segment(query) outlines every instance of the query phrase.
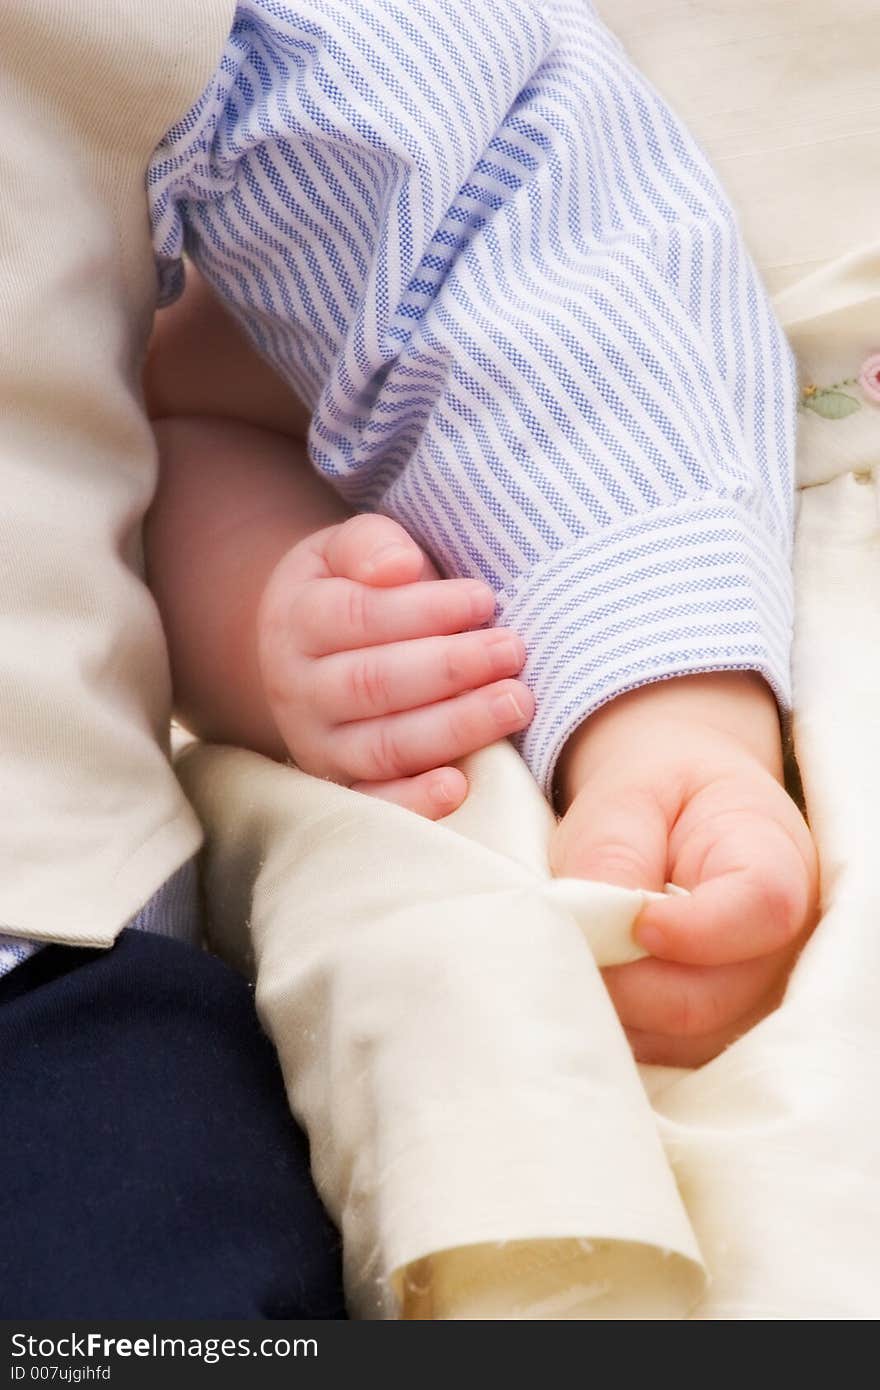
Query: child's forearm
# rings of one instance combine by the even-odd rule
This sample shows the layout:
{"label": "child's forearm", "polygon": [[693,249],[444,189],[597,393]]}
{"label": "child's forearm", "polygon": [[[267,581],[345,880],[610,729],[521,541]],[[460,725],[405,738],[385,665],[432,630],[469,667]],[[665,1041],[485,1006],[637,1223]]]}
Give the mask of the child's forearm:
{"label": "child's forearm", "polygon": [[208,740],[232,743],[281,759],[287,755],[263,692],[257,654],[257,611],[267,580],[284,554],[301,538],[350,515],[341,500],[309,468],[303,445],[284,435],[227,419],[183,417],[154,422],[160,453],[160,483],[145,528],[146,576],[160,610],[168,645],[177,718],[196,734]]}
{"label": "child's forearm", "polygon": [[339,498],[310,470],[304,443],[309,413],[292,392],[256,354],[240,328],[213,295],[193,266],[189,268],[185,295],[157,317],[144,374],[144,391],[160,450],[160,484],[145,527],[147,577],[163,618],[172,670],[175,712],[184,724],[205,738],[233,742],[277,757],[285,754],[262,690],[256,655],[256,612],[265,583],[281,556],[303,536],[348,515]]}

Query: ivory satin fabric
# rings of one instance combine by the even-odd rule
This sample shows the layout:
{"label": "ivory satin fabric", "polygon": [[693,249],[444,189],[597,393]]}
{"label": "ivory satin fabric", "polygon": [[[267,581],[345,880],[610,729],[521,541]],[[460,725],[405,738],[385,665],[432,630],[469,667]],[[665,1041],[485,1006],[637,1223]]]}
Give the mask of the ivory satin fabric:
{"label": "ivory satin fabric", "polygon": [[[794,737],[823,876],[823,919],[796,967],[783,1006],[709,1065],[693,1073],[634,1068],[600,984],[597,965],[632,957],[630,929],[641,895],[548,878],[549,813],[509,748],[496,748],[470,761],[475,790],[462,812],[436,827],[238,751],[201,748],[186,753],[181,778],[209,831],[205,876],[217,943],[235,959],[255,951],[258,1007],[280,1051],[292,1105],[311,1130],[315,1178],[344,1235],[348,1292],[356,1316],[551,1318],[871,1319],[880,1315],[880,1024],[880,893],[875,872],[880,756],[880,408],[868,402],[842,421],[803,412],[800,436]],[[848,0],[831,15],[811,0],[608,2],[602,13],[709,150],[740,209],[753,253],[769,281],[798,357],[803,383],[827,386],[854,376],[866,354],[880,349],[878,299],[880,12],[873,0]],[[250,938],[240,932],[253,886]]]}
{"label": "ivory satin fabric", "polygon": [[[311,1137],[313,1170],[326,1204],[341,1225],[348,1297],[358,1316],[391,1316],[405,1294],[433,1316],[457,1316],[464,1288],[472,1316],[515,1316],[538,1304],[544,1316],[679,1316],[701,1288],[699,1256],[638,1077],[594,961],[636,956],[628,931],[644,895],[576,881],[550,882],[546,851],[553,819],[532,778],[510,746],[500,745],[470,760],[472,791],[463,810],[439,825],[243,751],[193,747],[178,760],[182,780],[210,831],[205,876],[214,948],[243,966],[252,940],[260,1014],[281,1055],[292,1105]],[[406,1270],[440,1251],[476,1244],[485,1248],[447,1268],[443,1257]],[[601,1241],[601,1254],[584,1250],[577,1239]],[[519,1241],[514,1252],[496,1246]]]}

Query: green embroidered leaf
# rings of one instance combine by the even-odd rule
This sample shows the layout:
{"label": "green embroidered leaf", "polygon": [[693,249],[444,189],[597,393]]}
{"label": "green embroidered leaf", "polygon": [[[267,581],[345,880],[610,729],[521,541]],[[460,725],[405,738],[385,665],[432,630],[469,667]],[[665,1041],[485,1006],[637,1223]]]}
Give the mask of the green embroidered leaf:
{"label": "green embroidered leaf", "polygon": [[804,407],[827,419],[841,419],[861,409],[859,400],[847,394],[839,391],[829,389],[816,392],[804,400]]}

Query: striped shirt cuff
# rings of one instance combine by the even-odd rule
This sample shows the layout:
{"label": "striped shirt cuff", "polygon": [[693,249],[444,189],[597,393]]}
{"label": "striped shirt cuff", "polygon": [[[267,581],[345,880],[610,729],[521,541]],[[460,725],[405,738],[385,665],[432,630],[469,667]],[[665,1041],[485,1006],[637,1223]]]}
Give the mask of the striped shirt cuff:
{"label": "striped shirt cuff", "polygon": [[740,499],[717,496],[657,512],[613,533],[590,536],[530,573],[511,595],[501,595],[498,621],[520,633],[529,654],[523,677],[536,695],[536,715],[517,745],[545,793],[550,795],[556,762],[568,738],[590,714],[616,696],[641,685],[682,675],[724,670],[756,670],[770,683],[784,718],[790,708],[790,652],[792,629],[792,580],[787,545]]}

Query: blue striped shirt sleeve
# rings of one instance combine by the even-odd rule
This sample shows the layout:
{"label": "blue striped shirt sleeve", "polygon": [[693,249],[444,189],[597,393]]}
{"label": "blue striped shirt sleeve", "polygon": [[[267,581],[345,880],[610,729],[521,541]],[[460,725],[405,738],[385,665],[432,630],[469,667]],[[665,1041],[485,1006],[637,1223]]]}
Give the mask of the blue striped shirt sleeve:
{"label": "blue striped shirt sleeve", "polygon": [[179,292],[185,249],[244,324],[255,343],[313,411],[309,445],[313,463],[353,506],[395,516],[431,552],[444,572],[482,576],[497,592],[499,619],[522,633],[529,653],[525,674],[537,697],[537,714],[521,741],[522,752],[545,790],[564,741],[589,713],[624,690],[674,675],[720,669],[760,670],[785,708],[789,700],[794,379],[789,350],[742,244],[730,207],[702,155],[584,0],[241,0],[216,79],[156,152],[148,175],[154,240],[163,296]]}

